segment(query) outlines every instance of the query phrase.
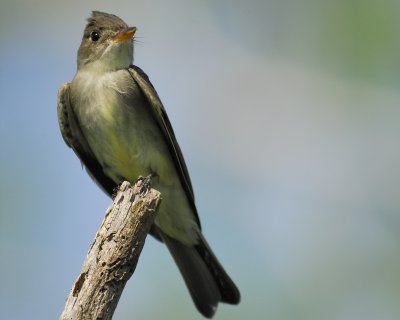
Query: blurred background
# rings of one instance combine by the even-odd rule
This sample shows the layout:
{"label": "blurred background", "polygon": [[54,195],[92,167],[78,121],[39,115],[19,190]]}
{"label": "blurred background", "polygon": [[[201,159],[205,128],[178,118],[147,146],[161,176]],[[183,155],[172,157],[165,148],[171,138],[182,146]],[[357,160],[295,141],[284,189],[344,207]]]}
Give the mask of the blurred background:
{"label": "blurred background", "polygon": [[[0,7],[0,293],[0,319],[58,319],[68,293],[79,272],[90,244],[107,208],[111,201],[89,178],[75,155],[63,142],[58,126],[56,112],[56,94],[61,84],[72,79],[76,70],[76,54],[90,10],[100,10],[115,14],[138,28],[135,46],[135,63],[149,75],[167,109],[190,171],[204,232],[219,258],[241,290],[243,300],[239,306],[220,305],[214,319],[262,319],[387,320],[400,318],[400,91],[400,2],[396,0],[319,1],[315,0],[191,1],[186,0],[158,1],[98,1],[2,0]],[[201,319],[166,248],[152,238],[148,238],[135,273],[127,285],[116,311],[115,319]]]}

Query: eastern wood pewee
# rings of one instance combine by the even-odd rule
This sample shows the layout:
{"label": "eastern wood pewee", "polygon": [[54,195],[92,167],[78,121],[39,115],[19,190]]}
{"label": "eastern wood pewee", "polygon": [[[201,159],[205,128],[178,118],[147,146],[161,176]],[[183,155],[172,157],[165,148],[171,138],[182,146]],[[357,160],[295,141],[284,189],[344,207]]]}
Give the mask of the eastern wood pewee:
{"label": "eastern wood pewee", "polygon": [[133,37],[137,28],[127,26],[125,22],[115,15],[94,11],[88,21],[78,53],[78,70],[72,82],[64,84],[60,89],[58,95],[58,118],[62,135],[67,145],[73,149],[95,181],[111,196],[115,187],[125,180],[135,182],[139,176],[154,175],[153,186],[161,192],[163,197],[155,223],[151,231],[152,235],[166,244],[172,255],[185,281],[197,309],[206,317],[212,318],[219,302],[238,304],[240,299],[240,293],[211,250],[202,233],[194,199],[193,190],[186,165],[165,110],[155,90],[146,74],[139,68],[133,65]]}

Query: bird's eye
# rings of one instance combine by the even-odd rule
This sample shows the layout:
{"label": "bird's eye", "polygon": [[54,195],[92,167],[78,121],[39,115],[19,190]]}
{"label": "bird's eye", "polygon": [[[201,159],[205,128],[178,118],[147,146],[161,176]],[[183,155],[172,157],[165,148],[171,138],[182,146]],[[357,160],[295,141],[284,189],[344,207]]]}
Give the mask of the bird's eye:
{"label": "bird's eye", "polygon": [[92,41],[98,41],[100,37],[100,35],[97,31],[93,31],[92,33],[91,31],[90,37]]}

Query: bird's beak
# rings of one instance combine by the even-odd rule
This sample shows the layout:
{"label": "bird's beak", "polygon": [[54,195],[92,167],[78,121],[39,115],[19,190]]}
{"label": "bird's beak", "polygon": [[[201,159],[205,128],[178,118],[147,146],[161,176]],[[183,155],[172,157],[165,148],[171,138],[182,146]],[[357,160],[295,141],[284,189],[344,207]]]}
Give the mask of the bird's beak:
{"label": "bird's beak", "polygon": [[136,31],[136,27],[130,27],[126,29],[125,29],[117,34],[111,38],[114,41],[120,41],[131,40],[133,37]]}

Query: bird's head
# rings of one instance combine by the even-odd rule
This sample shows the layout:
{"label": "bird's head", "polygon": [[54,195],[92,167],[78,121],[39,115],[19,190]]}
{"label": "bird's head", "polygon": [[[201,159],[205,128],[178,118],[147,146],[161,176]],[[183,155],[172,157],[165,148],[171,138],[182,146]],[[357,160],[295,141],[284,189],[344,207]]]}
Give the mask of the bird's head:
{"label": "bird's head", "polygon": [[93,11],[92,16],[88,18],[88,23],[85,28],[82,41],[78,51],[78,69],[88,68],[92,68],[99,71],[110,71],[129,67],[133,61],[133,37],[136,31],[136,27],[130,27],[121,19],[114,15],[97,11]]}

